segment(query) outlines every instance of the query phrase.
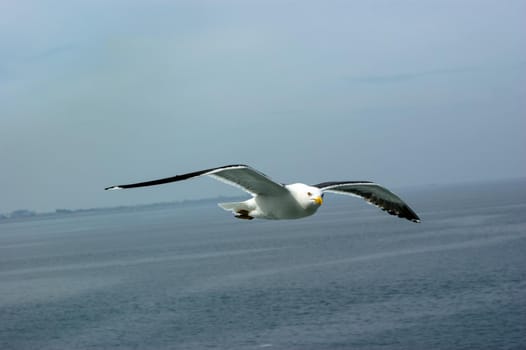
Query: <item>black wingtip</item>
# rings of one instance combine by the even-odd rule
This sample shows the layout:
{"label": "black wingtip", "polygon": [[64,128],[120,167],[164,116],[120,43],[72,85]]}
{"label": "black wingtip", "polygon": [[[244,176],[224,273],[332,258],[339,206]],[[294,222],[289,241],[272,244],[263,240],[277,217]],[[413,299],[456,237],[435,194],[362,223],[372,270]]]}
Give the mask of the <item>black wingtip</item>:
{"label": "black wingtip", "polygon": [[407,205],[404,205],[400,211],[398,215],[399,217],[407,219],[415,223],[419,223],[422,221],[421,220],[417,214]]}

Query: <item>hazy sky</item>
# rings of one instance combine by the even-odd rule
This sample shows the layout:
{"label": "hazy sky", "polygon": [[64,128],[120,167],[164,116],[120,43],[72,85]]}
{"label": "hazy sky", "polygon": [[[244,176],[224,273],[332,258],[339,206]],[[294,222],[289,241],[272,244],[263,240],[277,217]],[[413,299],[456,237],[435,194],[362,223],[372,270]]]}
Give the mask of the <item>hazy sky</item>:
{"label": "hazy sky", "polygon": [[206,178],[152,188],[115,192],[102,191],[105,186],[152,179],[232,163],[248,163],[281,182],[316,183],[329,180],[374,180],[392,188],[425,184],[478,181],[526,176],[526,1],[446,1],[248,1],[69,1],[0,1],[0,213],[25,208],[46,212],[58,208],[84,208],[242,194],[239,190]]}

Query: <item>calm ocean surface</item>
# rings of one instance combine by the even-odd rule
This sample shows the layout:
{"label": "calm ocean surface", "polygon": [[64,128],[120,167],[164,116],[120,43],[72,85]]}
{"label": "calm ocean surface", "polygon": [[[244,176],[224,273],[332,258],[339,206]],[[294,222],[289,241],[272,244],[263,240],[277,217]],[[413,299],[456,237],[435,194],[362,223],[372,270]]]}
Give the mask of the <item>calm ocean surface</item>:
{"label": "calm ocean surface", "polygon": [[462,186],[439,186],[397,191],[423,219],[419,225],[387,215],[357,199],[330,195],[315,216],[300,221],[240,221],[211,203],[198,206],[127,210],[90,214],[82,213],[0,222],[0,349],[421,349],[526,349],[526,180]]}

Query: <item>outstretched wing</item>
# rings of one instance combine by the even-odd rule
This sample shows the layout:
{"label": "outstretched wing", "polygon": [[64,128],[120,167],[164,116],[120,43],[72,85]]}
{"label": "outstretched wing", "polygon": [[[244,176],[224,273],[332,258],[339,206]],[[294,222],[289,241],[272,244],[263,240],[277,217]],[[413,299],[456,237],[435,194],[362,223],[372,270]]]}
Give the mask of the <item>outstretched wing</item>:
{"label": "outstretched wing", "polygon": [[207,169],[156,180],[123,185],[111,186],[104,189],[107,190],[112,190],[151,186],[180,181],[200,176],[207,175],[211,176],[219,180],[240,188],[254,195],[264,194],[265,195],[276,195],[286,193],[287,191],[284,185],[275,182],[265,175],[258,171],[246,165],[238,164],[240,165],[229,165]]}
{"label": "outstretched wing", "polygon": [[327,182],[318,184],[313,186],[320,188],[324,192],[330,192],[355,196],[360,197],[390,214],[416,222],[420,222],[420,219],[416,213],[398,196],[384,187],[372,182],[366,181],[348,181],[344,182]]}

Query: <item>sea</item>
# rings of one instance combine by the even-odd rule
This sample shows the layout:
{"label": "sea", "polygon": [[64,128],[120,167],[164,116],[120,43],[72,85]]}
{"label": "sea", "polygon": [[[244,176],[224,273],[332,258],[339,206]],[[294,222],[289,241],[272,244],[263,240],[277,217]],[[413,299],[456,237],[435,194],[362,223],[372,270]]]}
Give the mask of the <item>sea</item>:
{"label": "sea", "polygon": [[237,220],[209,200],[195,204],[134,207],[92,212],[61,213],[0,221],[0,349],[303,349],[526,349],[526,179],[451,185],[433,185],[401,189],[397,191],[421,217],[422,222],[418,224],[389,215],[357,198],[327,194],[323,205],[313,217],[291,221]]}

